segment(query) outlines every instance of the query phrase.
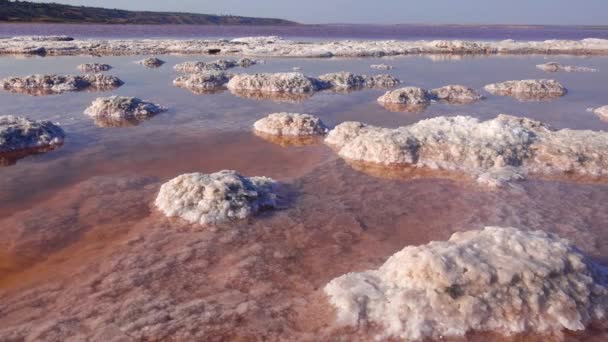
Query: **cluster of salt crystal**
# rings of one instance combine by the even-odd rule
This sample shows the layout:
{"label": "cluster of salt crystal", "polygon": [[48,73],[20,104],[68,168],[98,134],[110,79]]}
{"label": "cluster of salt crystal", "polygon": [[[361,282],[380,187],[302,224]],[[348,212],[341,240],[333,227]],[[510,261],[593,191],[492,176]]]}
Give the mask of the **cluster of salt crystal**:
{"label": "cluster of salt crystal", "polygon": [[369,66],[371,67],[369,68],[380,70],[389,70],[393,69],[393,67],[389,65],[385,64],[373,64]]}
{"label": "cluster of salt crystal", "polygon": [[96,72],[107,71],[113,68],[109,65],[108,64],[96,63],[86,63],[84,64],[80,64],[78,67],[79,70],[85,72]]}
{"label": "cluster of salt crystal", "polygon": [[137,63],[149,68],[156,68],[162,66],[165,62],[162,60],[155,57],[150,57],[146,58],[137,62]]}
{"label": "cluster of salt crystal", "polygon": [[303,136],[324,135],[328,130],[327,128],[319,118],[309,114],[291,113],[282,112],[270,114],[266,117],[255,122],[254,125],[254,131],[270,135],[283,136]]}
{"label": "cluster of salt crystal", "polygon": [[192,61],[185,62],[175,65],[174,69],[180,72],[187,73],[205,72],[212,71],[225,71],[234,68],[238,66],[243,67],[249,67],[254,65],[258,63],[258,61],[248,58],[243,58],[238,60],[232,60],[220,59],[212,62]]}
{"label": "cluster of salt crystal", "polygon": [[117,96],[98,98],[85,110],[85,114],[94,117],[105,117],[117,119],[140,118],[147,118],[167,110],[167,108],[161,106],[135,97]]}
{"label": "cluster of salt crystal", "polygon": [[291,72],[287,73],[268,73],[246,74],[236,74],[227,84],[228,89],[236,91],[250,91],[273,92],[300,93],[307,93],[316,91],[324,88],[324,84],[318,80],[296,72]]}
{"label": "cluster of salt crystal", "polygon": [[565,95],[567,91],[565,87],[555,80],[545,79],[531,79],[527,80],[515,80],[485,85],[484,89],[490,93],[498,95],[511,96],[523,100],[550,99],[559,97]]}
{"label": "cluster of salt crystal", "polygon": [[417,87],[406,87],[386,92],[386,93],[377,99],[379,103],[391,110],[394,109],[398,112],[403,105],[403,110],[412,111],[412,108],[424,108],[430,104],[432,100],[441,101],[445,101],[449,103],[457,103],[464,104],[474,102],[483,99],[483,96],[478,93],[472,88],[461,85],[449,85],[442,87],[433,89],[430,91]]}
{"label": "cluster of salt crystal", "polygon": [[53,93],[57,93],[80,90],[91,87],[98,88],[110,88],[117,87],[123,84],[121,80],[113,76],[98,74],[87,74],[80,76],[74,76],[70,75],[66,76],[56,75],[32,75],[24,77],[10,77],[0,81],[0,86],[7,90],[28,92],[29,91],[47,91]]}
{"label": "cluster of salt crystal", "polygon": [[456,233],[447,241],[432,242],[426,245],[407,247],[393,255],[377,270],[346,274],[329,282],[324,289],[332,305],[337,309],[338,319],[341,323],[358,327],[372,322],[381,327],[381,338],[395,337],[408,340],[462,336],[471,331],[491,331],[509,335],[527,332],[546,333],[564,330],[583,330],[588,324],[606,317],[608,306],[608,293],[605,269],[592,261],[566,240],[542,231],[524,231],[513,228],[487,227],[481,230]]}
{"label": "cluster of salt crystal", "polygon": [[546,62],[548,63],[540,64],[536,65],[537,68],[547,72],[556,72],[560,71],[571,72],[597,72],[598,70],[593,68],[577,66],[562,65],[562,64],[555,62]]}
{"label": "cluster of salt crystal", "polygon": [[608,105],[600,107],[593,109],[591,109],[592,112],[598,116],[601,120],[608,121]]}
{"label": "cluster of salt crystal", "polygon": [[276,207],[276,193],[277,183],[272,179],[265,177],[245,177],[234,171],[226,170],[210,174],[194,173],[181,175],[163,184],[154,204],[168,217],[179,217],[191,223],[208,224],[215,224],[235,219],[243,219],[255,214],[263,209]]}
{"label": "cluster of salt crystal", "polygon": [[[478,179],[485,184],[502,184],[507,180],[521,179],[527,171],[545,174],[572,173],[593,176],[608,176],[608,133],[565,129],[556,131],[537,121],[500,114],[497,118],[482,122],[475,118],[465,116],[447,117],[438,117],[420,121],[414,125],[392,129],[376,127],[356,122],[344,122],[330,131],[325,141],[337,150],[338,154],[345,159],[384,165],[410,165],[466,172],[475,176],[484,175]],[[488,177],[495,177],[494,182]]]}
{"label": "cluster of salt crystal", "polygon": [[336,72],[334,73],[330,73],[319,76],[318,79],[326,84],[326,88],[330,88],[340,90],[351,90],[365,87],[374,88],[388,88],[393,87],[401,83],[398,79],[390,75],[374,75],[370,76],[364,75],[359,75],[348,72]]}
{"label": "cluster of salt crystal", "polygon": [[58,126],[48,121],[36,121],[21,117],[10,115],[4,115],[0,117],[0,153],[7,152],[13,152],[23,150],[43,148],[51,147],[61,145],[65,137],[64,131]]}
{"label": "cluster of salt crystal", "polygon": [[221,89],[227,84],[233,75],[224,72],[209,71],[205,72],[199,72],[191,74],[179,76],[173,82],[174,85],[192,90],[209,91]]}

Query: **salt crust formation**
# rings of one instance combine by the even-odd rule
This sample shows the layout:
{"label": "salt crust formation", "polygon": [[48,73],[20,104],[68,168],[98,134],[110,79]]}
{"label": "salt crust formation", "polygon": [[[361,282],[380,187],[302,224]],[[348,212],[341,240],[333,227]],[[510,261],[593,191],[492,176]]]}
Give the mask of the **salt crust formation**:
{"label": "salt crust formation", "polygon": [[389,88],[401,84],[400,80],[390,75],[374,75],[370,76],[364,75],[359,75],[348,72],[338,72],[334,73],[330,73],[319,76],[320,83],[325,83],[325,88],[329,88],[341,90],[349,90],[367,87],[372,88]]}
{"label": "salt crust formation", "polygon": [[513,228],[485,227],[485,229],[454,233],[448,241],[437,241],[419,246],[409,246],[391,256],[379,269],[343,275],[329,282],[324,289],[337,312],[339,321],[352,326],[363,326],[370,323],[380,326],[384,337],[395,337],[407,340],[436,339],[453,336],[463,336],[470,331],[491,331],[509,335],[526,332],[548,333],[566,329],[575,331],[582,330],[590,323],[605,318],[608,307],[608,295],[605,268],[593,262],[567,240],[542,231],[524,231]]}
{"label": "salt crust formation", "polygon": [[435,100],[445,101],[452,103],[469,103],[477,101],[483,99],[483,96],[478,93],[472,88],[461,85],[448,85],[438,88],[432,89],[430,92]]}
{"label": "salt crust formation", "polygon": [[141,119],[150,117],[167,110],[167,108],[161,106],[135,97],[117,96],[112,96],[108,97],[98,98],[83,112],[92,117],[104,117],[114,119],[125,119],[136,118]]}
{"label": "salt crust formation", "polygon": [[116,77],[102,74],[88,74],[80,76],[45,75],[38,74],[24,77],[11,77],[0,80],[0,84],[3,89],[24,92],[41,90],[42,92],[57,93],[82,90],[88,88],[98,88],[102,89],[118,87],[124,83]]}
{"label": "salt crust formation", "polygon": [[237,74],[227,84],[228,89],[236,91],[249,91],[272,92],[303,93],[313,92],[324,89],[326,86],[317,79],[309,77],[297,72],[290,72],[286,73],[268,73],[246,74]]}
{"label": "salt crust formation", "polygon": [[177,77],[173,82],[174,85],[192,90],[196,92],[200,91],[202,92],[207,91],[211,91],[225,88],[225,86],[234,75],[219,71],[204,71]]}
{"label": "salt crust formation", "polygon": [[137,62],[137,63],[149,68],[156,68],[161,66],[166,62],[162,60],[154,57],[149,57],[147,58],[146,58]]}
{"label": "salt crust formation", "polygon": [[274,208],[276,204],[276,191],[278,183],[267,177],[243,177],[235,171],[224,170],[213,174],[193,173],[181,175],[162,185],[155,202],[156,207],[168,217],[179,217],[191,223],[208,224],[215,224],[234,219],[243,219],[255,214],[262,209]]}
{"label": "salt crust formation", "polygon": [[331,130],[325,140],[341,157],[350,160],[386,165],[405,165],[459,171],[478,177],[481,183],[492,185],[501,185],[510,180],[523,179],[528,172],[542,174],[556,174],[569,173],[597,177],[608,176],[608,133],[572,129],[555,130],[538,121],[501,114],[497,118],[481,122],[477,119],[468,116],[438,117],[420,121],[413,125],[392,129],[376,127],[357,122],[344,122]]}
{"label": "salt crust formation", "polygon": [[266,117],[255,122],[254,125],[254,130],[265,134],[279,136],[306,136],[323,135],[329,130],[319,118],[309,114],[289,113],[283,112],[270,114]]}
{"label": "salt crust formation", "polygon": [[484,89],[490,93],[497,95],[510,96],[520,99],[540,99],[560,97],[566,94],[567,90],[565,87],[555,80],[543,79],[531,79],[527,80],[515,80],[485,85]]}
{"label": "salt crust formation", "polygon": [[417,87],[406,87],[386,92],[385,94],[378,98],[378,102],[386,106],[396,105],[413,106],[428,106],[433,101],[444,101],[450,103],[459,103],[464,104],[474,102],[484,98],[473,89],[462,85],[447,85],[430,91]]}
{"label": "salt crust formation", "polygon": [[249,67],[258,63],[258,61],[251,59],[247,58],[243,58],[238,60],[230,60],[222,59],[210,62],[194,61],[190,61],[181,63],[174,66],[174,69],[180,72],[187,73],[197,72],[212,71],[224,71],[238,66],[241,67]]}
{"label": "salt crust formation", "polygon": [[518,41],[510,40],[489,42],[483,41],[443,40],[423,41],[400,41],[396,40],[364,41],[349,40],[308,42],[285,40],[278,37],[248,37],[229,40],[177,40],[173,39],[125,40],[78,39],[69,41],[55,37],[36,37],[36,39],[10,38],[0,39],[0,54],[4,54],[93,55],[139,55],[178,54],[217,54],[251,56],[284,57],[374,57],[416,54],[429,54],[433,55],[452,54],[561,54],[583,55],[587,54],[608,55],[608,40],[602,39],[528,41]]}
{"label": "salt crust formation", "polygon": [[369,66],[371,67],[369,68],[380,70],[390,70],[394,68],[390,65],[384,64],[373,64]]}
{"label": "salt crust formation", "polygon": [[40,149],[53,148],[62,144],[65,136],[64,131],[58,126],[48,121],[36,121],[21,117],[10,115],[0,116],[0,153],[15,152],[25,150],[35,150]]}
{"label": "salt crust formation", "polygon": [[559,63],[555,62],[547,62],[549,63],[540,64],[536,65],[537,68],[547,72],[556,72],[560,71],[571,72],[597,72],[598,70],[593,68],[578,66],[573,66],[563,65]]}
{"label": "salt crust formation", "polygon": [[79,70],[85,72],[96,72],[107,71],[113,68],[109,65],[108,64],[96,63],[86,63],[84,64],[80,64],[78,67]]}
{"label": "salt crust formation", "polygon": [[408,105],[418,105],[429,104],[431,100],[431,94],[427,91],[421,88],[417,87],[405,87],[396,90],[388,91],[385,94],[378,98],[378,102],[383,103],[393,104]]}
{"label": "salt crust formation", "polygon": [[594,114],[596,114],[599,118],[603,120],[608,121],[608,105],[606,105],[592,110]]}

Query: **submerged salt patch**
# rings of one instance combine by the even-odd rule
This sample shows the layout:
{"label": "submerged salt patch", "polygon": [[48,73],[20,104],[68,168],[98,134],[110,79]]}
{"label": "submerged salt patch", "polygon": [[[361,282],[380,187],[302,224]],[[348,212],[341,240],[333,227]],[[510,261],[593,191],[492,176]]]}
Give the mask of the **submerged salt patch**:
{"label": "submerged salt patch", "polygon": [[356,326],[373,323],[382,327],[383,337],[395,337],[411,340],[449,336],[463,336],[470,331],[490,331],[508,335],[526,332],[546,333],[563,330],[583,330],[588,324],[606,317],[608,302],[607,276],[603,267],[593,262],[568,241],[543,231],[523,231],[513,228],[487,227],[482,230],[456,233],[447,241],[433,242],[420,246],[409,246],[393,255],[377,270],[346,274],[329,282],[323,289],[337,311],[339,323]]}
{"label": "submerged salt patch", "polygon": [[[414,125],[392,129],[376,127],[357,122],[346,122],[336,126],[328,135],[325,141],[335,149],[340,156],[346,159],[385,165],[405,164],[466,172],[475,176],[486,174],[479,179],[483,184],[502,184],[505,179],[518,179],[524,176],[514,175],[505,178],[506,172],[488,172],[506,167],[520,168],[519,175],[524,175],[527,171],[544,174],[571,173],[593,176],[608,176],[608,132],[581,131],[565,129],[556,131],[538,121],[501,114],[497,118],[481,122],[477,119],[468,116],[438,117],[420,121]],[[490,181],[488,177],[497,176],[496,182]]]}
{"label": "submerged salt patch", "polygon": [[245,177],[234,171],[224,170],[213,174],[193,173],[181,175],[162,185],[155,202],[156,207],[169,217],[179,217],[191,223],[214,224],[234,219],[243,219],[252,215],[263,209],[276,207],[276,191],[278,183],[271,178],[263,177]]}
{"label": "submerged salt patch", "polygon": [[0,153],[7,152],[13,152],[23,150],[45,148],[57,146],[63,143],[65,136],[64,131],[58,126],[48,121],[36,121],[21,117],[10,115],[0,116]]}
{"label": "submerged salt patch", "polygon": [[146,118],[167,110],[167,108],[161,106],[135,97],[117,96],[112,96],[110,97],[98,98],[86,109],[84,113],[93,117],[105,117],[118,119],[139,118]]}
{"label": "submerged salt patch", "polygon": [[527,80],[515,80],[485,85],[484,89],[490,93],[498,95],[512,96],[525,99],[529,97],[531,99],[537,97],[541,99],[546,97],[549,98],[562,96],[566,94],[567,90],[565,87],[555,80],[545,79],[531,79]]}
{"label": "submerged salt patch", "polygon": [[302,136],[323,135],[327,132],[327,128],[319,118],[309,114],[290,113],[283,112],[270,114],[266,117],[255,122],[254,127],[255,131],[271,135],[282,136]]}
{"label": "submerged salt patch", "polygon": [[560,71],[571,72],[596,72],[599,70],[592,68],[579,66],[575,66],[563,65],[559,63],[555,62],[546,62],[548,63],[540,64],[536,65],[537,68],[547,72],[556,72]]}

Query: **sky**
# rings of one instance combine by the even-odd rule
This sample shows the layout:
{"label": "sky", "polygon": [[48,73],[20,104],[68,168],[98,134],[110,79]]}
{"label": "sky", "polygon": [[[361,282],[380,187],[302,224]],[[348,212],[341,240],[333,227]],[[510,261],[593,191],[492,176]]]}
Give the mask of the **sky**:
{"label": "sky", "polygon": [[309,24],[328,23],[356,23],[379,24],[416,23],[441,24],[509,24],[608,25],[608,0],[170,0],[29,0],[37,2],[56,2],[75,5],[81,5],[138,10],[171,11],[281,18]]}

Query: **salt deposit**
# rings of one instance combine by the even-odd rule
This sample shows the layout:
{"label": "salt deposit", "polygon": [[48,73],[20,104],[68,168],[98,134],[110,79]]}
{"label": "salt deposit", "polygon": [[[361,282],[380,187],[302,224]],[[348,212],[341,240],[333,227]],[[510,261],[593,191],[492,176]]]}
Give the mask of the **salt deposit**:
{"label": "salt deposit", "polygon": [[133,97],[117,96],[110,96],[112,97],[98,98],[85,110],[85,114],[86,114],[92,117],[100,117],[116,119],[141,118],[147,118],[167,110],[167,109],[159,105]]}
{"label": "salt deposit", "polygon": [[51,37],[39,37],[35,39],[9,38],[0,39],[0,54],[15,54],[28,55],[35,54],[58,55],[76,55],[80,54],[91,55],[153,55],[174,53],[189,54],[213,54],[220,53],[228,55],[280,57],[375,57],[403,55],[415,55],[426,54],[430,55],[497,54],[533,54],[608,55],[608,40],[603,39],[527,41],[497,41],[423,40],[415,41],[379,40],[299,41],[285,40],[278,37],[249,37],[230,40],[220,39],[187,40],[173,39],[75,39],[70,41]]}
{"label": "salt deposit", "polygon": [[108,64],[96,63],[87,63],[85,64],[80,64],[78,67],[79,70],[83,72],[96,72],[107,71],[113,68],[109,65]]}
{"label": "salt deposit", "polygon": [[490,331],[509,335],[527,332],[547,333],[564,330],[583,330],[590,323],[605,318],[608,307],[608,293],[605,269],[591,260],[568,241],[542,231],[523,231],[513,228],[487,227],[482,230],[456,233],[447,241],[440,241],[418,246],[409,246],[391,256],[379,269],[343,275],[329,282],[324,289],[337,313],[339,322],[359,328],[371,323],[381,326],[381,337],[394,337],[407,340],[436,339],[453,336],[462,336],[471,331]]}
{"label": "salt deposit", "polygon": [[527,80],[507,81],[499,83],[489,84],[484,87],[485,90],[495,95],[512,96],[516,98],[524,100],[545,99],[549,99],[565,95],[567,91],[565,87],[555,80],[543,79],[535,80],[531,79]]}
{"label": "salt deposit", "polygon": [[474,89],[461,85],[448,85],[438,88],[432,89],[431,93],[434,98],[438,100],[442,100],[451,103],[469,103],[477,101],[484,97],[478,93]]}
{"label": "salt deposit", "polygon": [[[481,183],[492,185],[504,184],[506,179],[519,180],[528,172],[543,174],[558,174],[571,173],[599,177],[608,176],[608,133],[565,129],[556,131],[537,121],[500,114],[497,118],[482,122],[477,119],[465,116],[447,117],[438,117],[420,121],[414,125],[392,129],[371,126],[356,122],[345,122],[335,127],[328,135],[325,141],[334,148],[341,157],[351,160],[387,165],[409,165],[429,167],[435,169],[455,170],[478,176]],[[500,169],[507,167],[520,168],[514,174],[511,169]]]}
{"label": "salt deposit", "polygon": [[174,85],[199,92],[210,91],[221,89],[225,87],[225,86],[233,75],[223,72],[208,71],[204,72],[201,72],[180,76],[173,81]]}
{"label": "salt deposit", "polygon": [[415,87],[406,87],[395,90],[386,92],[385,94],[378,98],[378,102],[383,103],[393,104],[410,105],[421,105],[430,103],[431,97],[429,93],[425,90],[421,88]]}
{"label": "salt deposit", "polygon": [[140,64],[146,67],[151,68],[156,68],[161,66],[166,62],[162,60],[154,57],[149,57],[142,60],[138,61],[138,64]]}
{"label": "salt deposit", "polygon": [[214,61],[209,62],[195,61],[190,61],[181,63],[174,66],[174,69],[180,72],[187,73],[197,72],[214,71],[225,71],[229,69],[234,68],[238,66],[243,67],[249,67],[258,63],[258,61],[248,58],[242,58],[238,60],[232,60],[222,59]]}
{"label": "salt deposit", "polygon": [[322,75],[318,78],[321,82],[326,83],[325,87],[340,90],[348,90],[359,89],[364,87],[375,88],[389,88],[400,84],[400,81],[396,78],[390,75],[375,75],[371,76],[354,74],[349,72],[337,72]]}
{"label": "salt deposit", "polygon": [[115,77],[101,74],[89,74],[80,76],[42,75],[34,75],[23,77],[11,77],[0,80],[0,85],[6,90],[29,93],[30,91],[36,94],[40,90],[40,94],[53,93],[82,90],[88,88],[98,88],[103,89],[117,87],[123,84],[121,80]]}
{"label": "salt deposit", "polygon": [[603,106],[595,109],[593,109],[593,113],[594,113],[601,119],[605,121],[608,121],[608,104],[607,106]]}
{"label": "salt deposit", "polygon": [[167,217],[179,217],[191,223],[214,224],[235,219],[243,219],[252,215],[263,209],[276,207],[276,193],[277,183],[272,179],[265,177],[243,177],[235,171],[225,170],[211,174],[193,173],[181,175],[163,184],[157,197],[155,203],[158,209],[162,211]]}
{"label": "salt deposit", "polygon": [[536,65],[537,68],[547,72],[556,72],[560,71],[571,72],[597,72],[598,70],[593,68],[578,66],[573,66],[565,65],[555,62],[546,62],[548,63],[540,64]]}
{"label": "salt deposit", "polygon": [[290,72],[288,73],[268,73],[246,74],[237,74],[228,82],[227,87],[231,90],[271,92],[304,93],[312,92],[323,89],[324,85],[316,79],[309,77],[297,72]]}
{"label": "salt deposit", "polygon": [[373,64],[369,66],[371,67],[369,68],[380,70],[389,70],[393,69],[393,67],[389,65],[385,64]]}
{"label": "salt deposit", "polygon": [[319,118],[309,114],[289,113],[282,112],[270,114],[266,117],[255,122],[254,127],[254,131],[271,135],[284,136],[302,136],[323,135],[327,132],[327,128]]}
{"label": "salt deposit", "polygon": [[36,121],[21,117],[10,115],[0,116],[0,153],[16,152],[26,150],[34,150],[52,148],[59,146],[63,143],[65,135],[64,131],[58,126],[48,121]]}

